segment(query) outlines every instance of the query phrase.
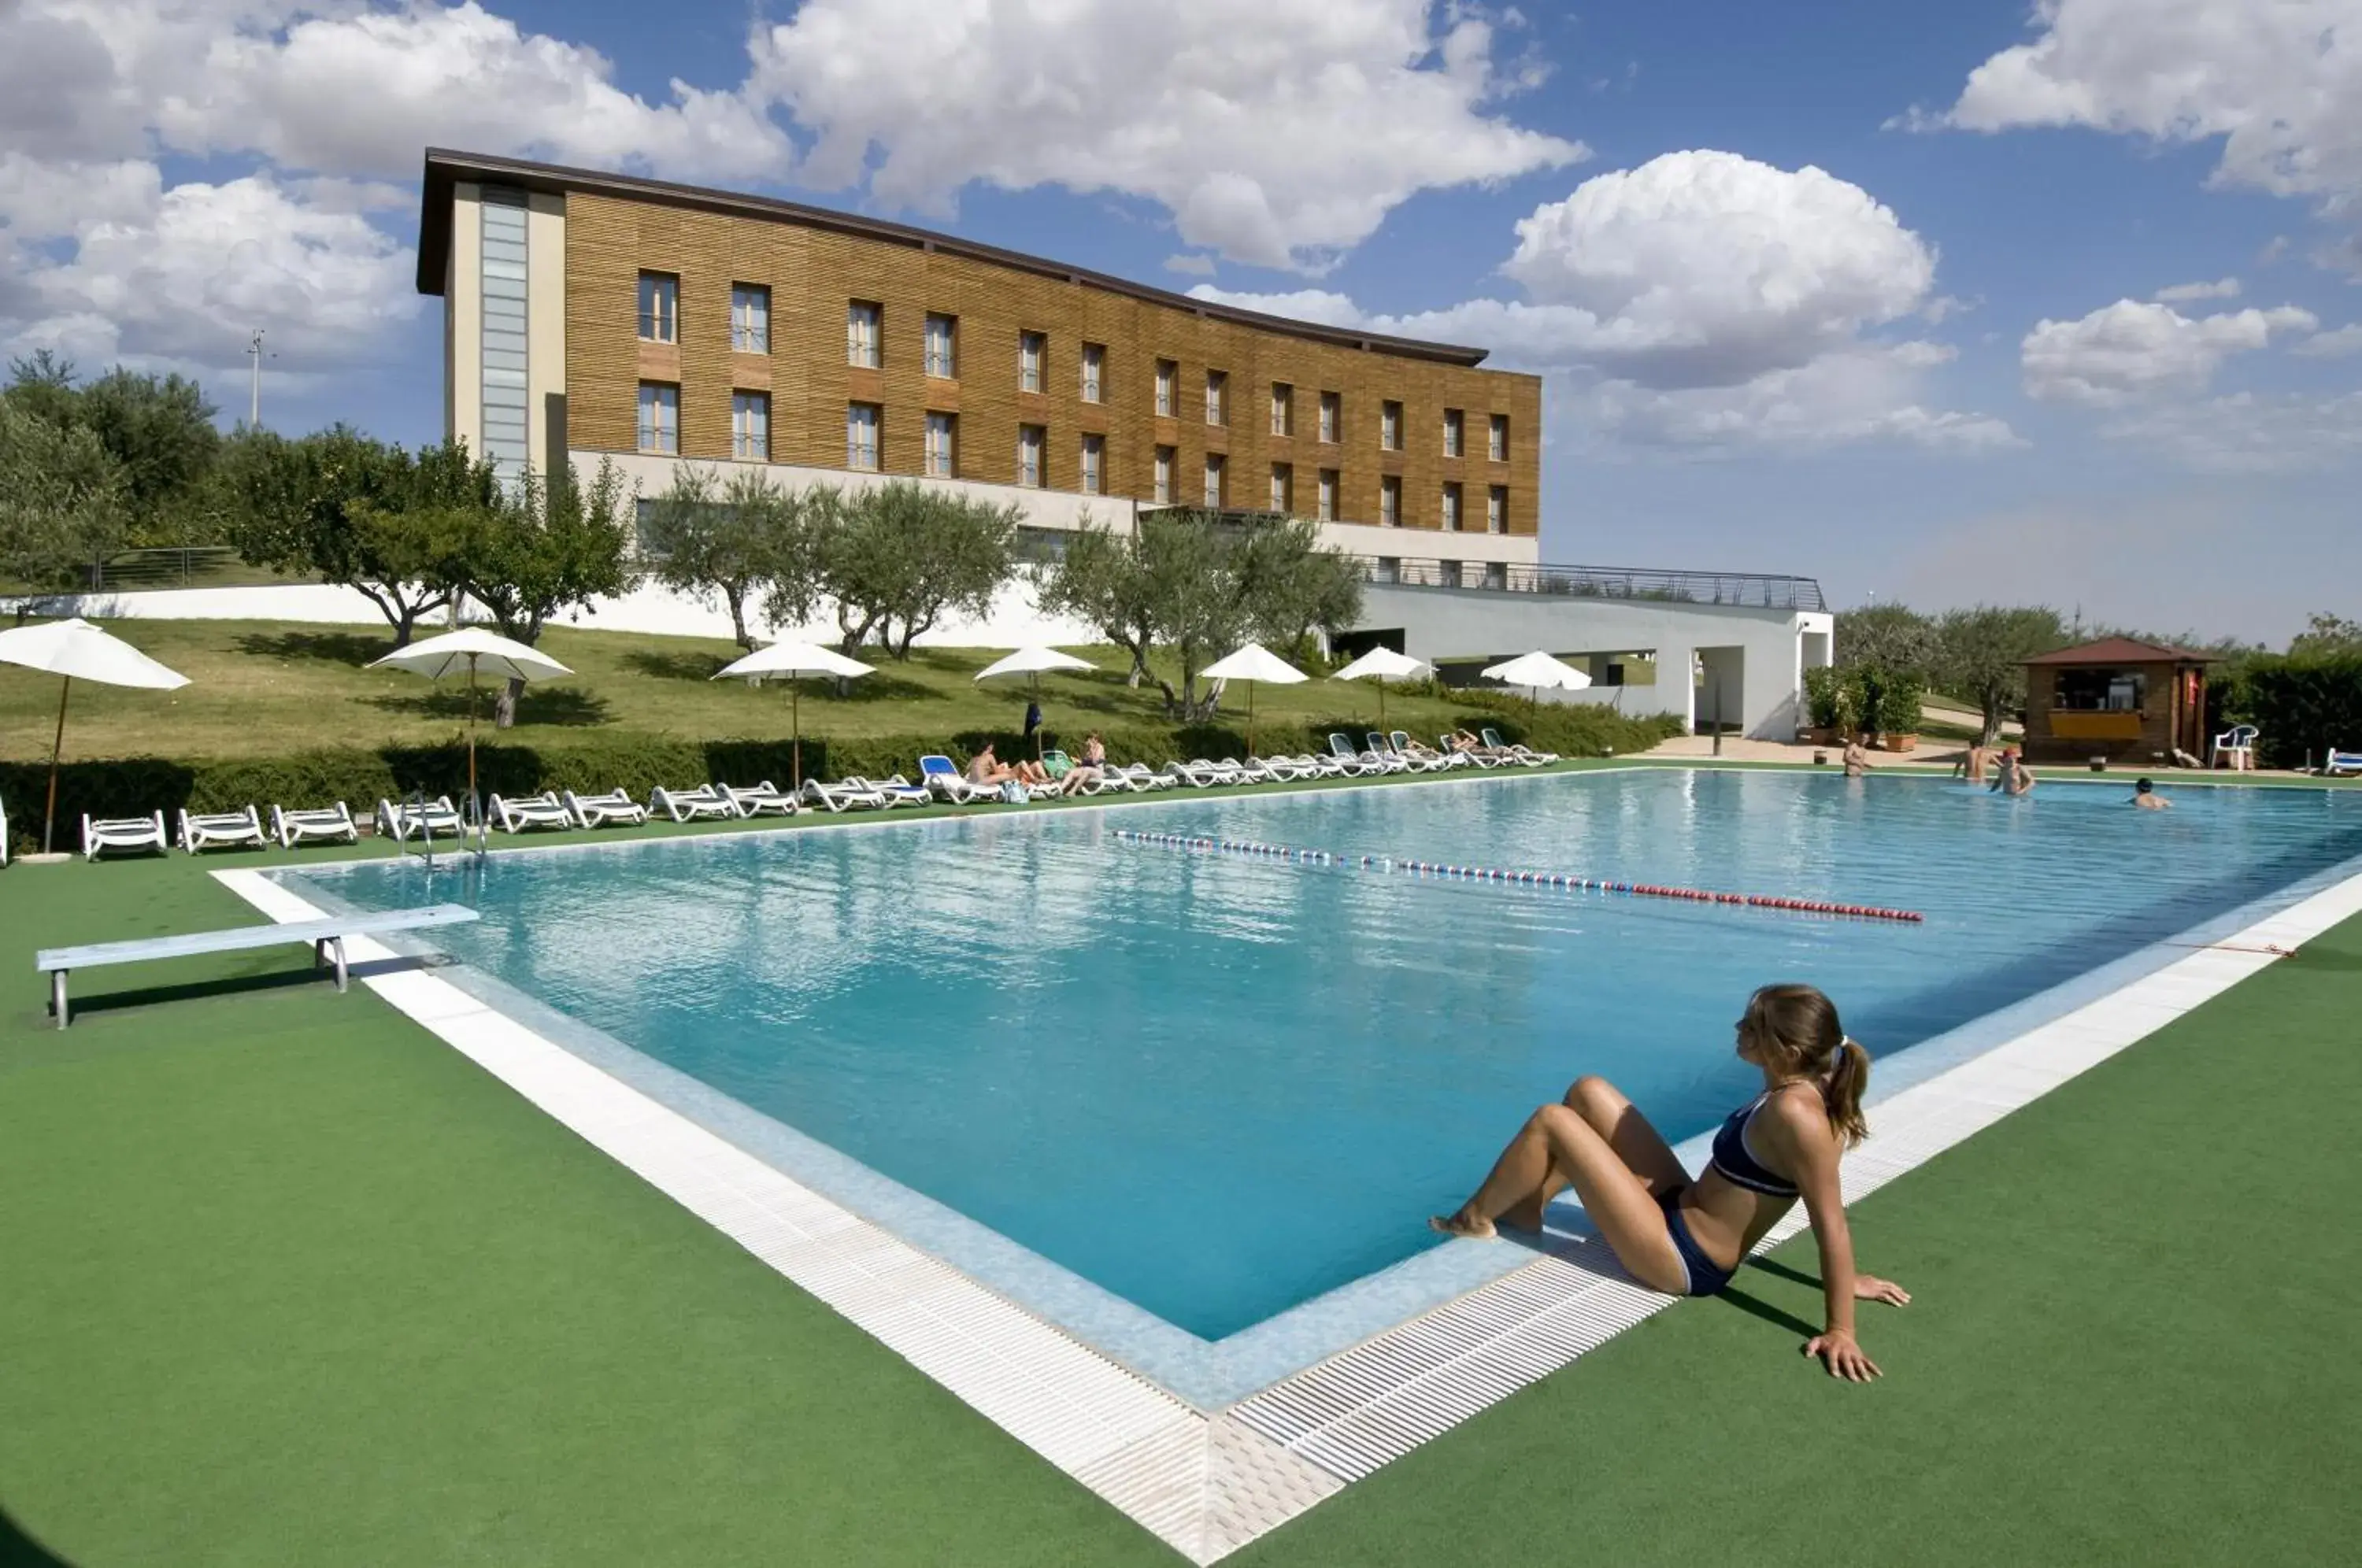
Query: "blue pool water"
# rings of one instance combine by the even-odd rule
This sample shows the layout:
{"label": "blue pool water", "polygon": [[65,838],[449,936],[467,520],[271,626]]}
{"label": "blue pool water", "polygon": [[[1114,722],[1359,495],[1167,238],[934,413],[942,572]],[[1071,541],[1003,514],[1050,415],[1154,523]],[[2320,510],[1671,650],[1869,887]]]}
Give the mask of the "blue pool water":
{"label": "blue pool water", "polygon": [[[1731,1025],[1753,986],[1780,977],[1820,984],[1874,1054],[1907,1046],[2362,853],[2362,793],[2182,790],[2171,813],[2134,812],[2122,787],[2052,785],[2025,802],[1926,779],[1648,770],[964,819],[867,830],[657,841],[492,859],[469,891],[485,917],[437,943],[498,978],[957,1210],[1193,1334],[1216,1340],[1434,1244],[1423,1217],[1462,1198],[1523,1115],[1584,1071],[1613,1077],[1674,1142],[1708,1127],[1756,1081],[1731,1053]],[[1119,844],[1118,827],[1915,908],[1927,922],[1912,927],[1322,869]],[[375,862],[323,883],[361,907],[398,907],[430,895],[418,864]]]}

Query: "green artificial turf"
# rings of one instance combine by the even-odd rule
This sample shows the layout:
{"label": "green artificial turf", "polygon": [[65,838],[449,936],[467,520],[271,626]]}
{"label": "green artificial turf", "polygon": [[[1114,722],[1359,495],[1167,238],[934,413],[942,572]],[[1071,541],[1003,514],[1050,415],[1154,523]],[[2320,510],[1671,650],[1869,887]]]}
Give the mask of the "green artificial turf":
{"label": "green artificial turf", "polygon": [[[252,912],[182,859],[0,869],[0,1558],[99,1563],[1119,1563],[1178,1558],[889,1353],[364,992],[337,998],[296,948],[93,974],[76,986],[89,1010],[62,1035],[44,1018],[32,947],[239,922]],[[1795,1355],[1819,1308],[1809,1238],[1743,1273],[1732,1297],[1682,1305],[1335,1497],[1231,1560],[1243,1564],[1617,1562],[2306,1562],[2342,1560],[2362,1528],[2362,1343],[2347,1179],[2362,1084],[2362,922],[2356,922],[1856,1207],[1861,1262],[1917,1293],[1907,1311],[1864,1308],[1865,1342],[1890,1375],[1868,1389],[1835,1385]]]}

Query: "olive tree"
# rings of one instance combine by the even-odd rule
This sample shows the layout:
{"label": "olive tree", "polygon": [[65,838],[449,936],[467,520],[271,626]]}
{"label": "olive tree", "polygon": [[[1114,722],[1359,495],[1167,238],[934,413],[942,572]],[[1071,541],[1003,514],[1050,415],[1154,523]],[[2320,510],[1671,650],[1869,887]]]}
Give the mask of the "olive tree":
{"label": "olive tree", "polygon": [[[502,635],[534,646],[551,615],[625,591],[635,576],[629,559],[630,519],[635,500],[611,459],[602,459],[594,479],[585,486],[570,466],[546,480],[530,469],[501,495],[500,503],[476,515],[460,558],[460,587],[491,613]],[[523,682],[511,679],[495,700],[495,728],[508,728],[513,722]]]}

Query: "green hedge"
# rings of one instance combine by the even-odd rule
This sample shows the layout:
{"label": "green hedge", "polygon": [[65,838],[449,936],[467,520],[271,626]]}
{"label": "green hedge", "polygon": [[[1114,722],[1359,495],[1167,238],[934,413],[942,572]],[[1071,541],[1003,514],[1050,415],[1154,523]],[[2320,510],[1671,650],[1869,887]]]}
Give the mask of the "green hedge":
{"label": "green hedge", "polygon": [[2224,716],[2254,723],[2258,729],[2259,759],[2265,766],[2292,767],[2321,757],[2327,749],[2362,750],[2362,654],[2311,657],[2267,656],[2246,660],[2235,683],[2226,683]]}
{"label": "green hedge", "polygon": [[[462,793],[467,777],[467,747],[458,737],[439,745],[323,749],[278,756],[187,761],[153,757],[69,762],[61,771],[58,807],[60,823],[77,823],[80,815],[130,816],[156,812],[237,810],[248,804],[320,805],[342,799],[365,816],[380,798]],[[791,774],[790,743],[783,739],[685,741],[629,734],[557,743],[483,742],[478,748],[478,778],[483,791],[522,795],[570,788],[589,793],[621,787],[640,799],[657,785],[684,787],[712,780],[747,784],[767,778],[784,788]],[[1668,721],[1632,721],[1602,710],[1544,705],[1535,712],[1517,704],[1472,703],[1471,722],[1492,724],[1508,737],[1572,756],[1641,751],[1675,730]],[[808,736],[802,742],[803,777],[917,775],[920,755],[942,751],[962,764],[988,739],[1005,760],[1032,756],[1032,745],[1015,732],[970,731],[955,734],[844,739]],[[1240,715],[1206,724],[1102,726],[1099,731],[1113,759],[1159,766],[1179,757],[1245,756],[1249,748]],[[0,762],[0,794],[14,832],[39,831],[49,772],[43,762]],[[1256,749],[1264,755],[1327,750],[1327,729],[1268,723],[1256,725]],[[1052,731],[1049,744],[1076,751],[1086,731]],[[1337,722],[1358,741],[1365,726]]]}

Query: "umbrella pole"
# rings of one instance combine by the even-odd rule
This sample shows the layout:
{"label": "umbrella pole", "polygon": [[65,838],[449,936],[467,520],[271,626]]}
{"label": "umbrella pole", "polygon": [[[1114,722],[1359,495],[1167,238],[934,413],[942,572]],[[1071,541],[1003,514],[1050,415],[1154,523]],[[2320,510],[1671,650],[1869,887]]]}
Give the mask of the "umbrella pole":
{"label": "umbrella pole", "polygon": [[[1033,736],[1036,748],[1036,762],[1040,762],[1043,756],[1043,725],[1036,724]],[[1039,672],[1035,671],[1032,677],[1030,705],[1038,710],[1039,680]]]}
{"label": "umbrella pole", "polygon": [[470,814],[480,822],[481,812],[478,801],[476,740],[477,656],[470,654],[469,658],[470,675],[469,713],[469,799]]}
{"label": "umbrella pole", "polygon": [[1376,681],[1379,695],[1378,700],[1379,721],[1383,732],[1385,728],[1385,682],[1383,677],[1379,677]]}
{"label": "umbrella pole", "polygon": [[1249,705],[1247,738],[1249,757],[1253,757],[1254,754],[1254,712],[1256,682],[1249,679]]}
{"label": "umbrella pole", "polygon": [[800,688],[791,676],[790,679],[791,700],[791,726],[793,737],[791,747],[791,793],[800,794]]}
{"label": "umbrella pole", "polygon": [[42,849],[44,855],[50,853],[63,732],[72,678],[61,678],[61,700],[52,753],[52,762],[50,774]]}

